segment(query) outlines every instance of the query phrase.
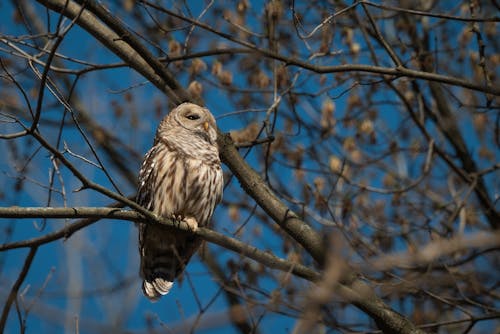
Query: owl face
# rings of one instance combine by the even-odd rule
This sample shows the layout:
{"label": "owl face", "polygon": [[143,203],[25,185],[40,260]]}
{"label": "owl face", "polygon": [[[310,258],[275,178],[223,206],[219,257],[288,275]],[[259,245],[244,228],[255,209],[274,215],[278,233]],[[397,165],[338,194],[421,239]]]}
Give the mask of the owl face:
{"label": "owl face", "polygon": [[211,144],[215,144],[217,137],[215,119],[208,109],[199,106],[191,103],[184,103],[173,109],[169,116],[172,117],[175,123],[191,133],[205,140]]}

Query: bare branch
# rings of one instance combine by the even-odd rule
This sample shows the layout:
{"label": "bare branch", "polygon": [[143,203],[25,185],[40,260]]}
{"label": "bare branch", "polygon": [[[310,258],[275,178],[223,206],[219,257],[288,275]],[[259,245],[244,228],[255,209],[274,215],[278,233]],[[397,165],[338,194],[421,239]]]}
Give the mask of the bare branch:
{"label": "bare branch", "polygon": [[96,222],[100,219],[116,219],[132,221],[146,221],[164,225],[168,228],[174,228],[193,233],[207,241],[213,243],[248,257],[271,268],[286,271],[290,271],[296,275],[305,279],[315,281],[319,276],[319,274],[308,268],[300,264],[291,262],[277,257],[270,253],[261,251],[255,247],[245,244],[240,241],[206,228],[199,228],[194,232],[191,231],[189,226],[183,222],[178,222],[157,217],[152,214],[146,219],[140,213],[133,211],[122,210],[118,208],[80,207],[59,208],[49,207],[12,207],[8,208],[0,208],[0,217],[5,218],[15,218],[19,219],[36,218],[55,218],[59,219],[66,218],[89,218],[92,220],[85,220],[69,225],[58,231],[50,234],[46,236],[20,242],[4,245],[0,245],[0,251],[19,248],[32,247],[36,247],[48,242],[51,242],[70,235],[76,231]]}
{"label": "bare branch", "polygon": [[478,232],[471,235],[459,235],[449,239],[440,239],[421,247],[415,253],[403,252],[384,255],[379,258],[371,260],[367,260],[368,264],[356,265],[360,270],[364,267],[363,271],[372,271],[376,272],[389,270],[397,268],[409,269],[418,266],[424,266],[438,260],[439,258],[451,255],[455,253],[476,249],[483,249],[500,248],[500,232]]}
{"label": "bare branch", "polygon": [[4,333],[5,328],[10,310],[10,308],[17,297],[20,288],[22,284],[28,273],[38,248],[37,246],[32,246],[26,258],[22,269],[8,296],[1,315],[0,322],[0,332]]}

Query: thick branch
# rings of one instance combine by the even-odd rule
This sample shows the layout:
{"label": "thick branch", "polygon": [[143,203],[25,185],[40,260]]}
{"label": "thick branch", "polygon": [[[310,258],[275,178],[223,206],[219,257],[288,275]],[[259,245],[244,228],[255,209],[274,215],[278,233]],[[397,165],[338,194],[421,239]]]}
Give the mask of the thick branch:
{"label": "thick branch", "polygon": [[154,220],[150,218],[146,219],[138,212],[106,207],[70,207],[66,208],[46,207],[0,207],[0,217],[21,219],[34,218],[91,218],[95,221],[84,221],[69,225],[58,231],[39,238],[8,244],[0,245],[0,252],[11,249],[38,246],[65,237],[86,226],[102,218],[132,221],[142,221],[147,220],[148,222],[162,224],[168,228],[189,231],[193,233],[205,240],[248,257],[271,268],[293,273],[298,276],[311,281],[317,280],[320,277],[318,273],[302,265],[285,260],[235,239],[221,234],[206,228],[199,228],[193,232],[189,228],[185,223],[158,218]]}
{"label": "thick branch", "polygon": [[291,236],[308,251],[308,252],[320,265],[324,264],[326,251],[321,236],[303,221],[280,200],[276,196],[263,180],[243,159],[236,149],[229,135],[225,134],[219,133],[219,146],[223,161],[231,170],[238,179],[241,185],[248,194],[256,200],[257,204]]}
{"label": "thick branch", "polygon": [[124,36],[119,35],[109,27],[101,22],[95,15],[88,10],[84,10],[80,13],[83,7],[73,1],[59,0],[36,0],[41,4],[71,19],[77,18],[77,23],[130,66],[140,73],[164,93],[173,101],[179,102],[179,97],[174,91],[179,85],[175,79],[168,77],[172,80],[167,80],[156,72],[138,51],[130,46],[128,42],[123,39]]}

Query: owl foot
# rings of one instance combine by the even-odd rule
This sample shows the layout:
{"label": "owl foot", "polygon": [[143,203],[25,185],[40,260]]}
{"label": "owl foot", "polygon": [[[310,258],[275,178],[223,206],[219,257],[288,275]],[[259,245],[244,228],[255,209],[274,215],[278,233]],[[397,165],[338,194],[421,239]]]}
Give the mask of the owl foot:
{"label": "owl foot", "polygon": [[183,221],[183,219],[182,215],[180,215],[172,214],[171,217],[171,219],[177,222]]}
{"label": "owl foot", "polygon": [[186,223],[187,224],[189,229],[193,232],[194,232],[198,230],[198,223],[195,218],[191,217],[185,217],[182,221]]}

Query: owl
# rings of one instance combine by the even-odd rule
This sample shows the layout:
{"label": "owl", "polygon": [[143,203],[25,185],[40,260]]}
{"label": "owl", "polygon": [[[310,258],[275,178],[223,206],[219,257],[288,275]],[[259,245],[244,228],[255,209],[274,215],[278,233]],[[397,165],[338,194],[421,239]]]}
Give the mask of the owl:
{"label": "owl", "polygon": [[[139,173],[139,184],[136,202],[159,216],[185,222],[193,229],[205,226],[209,223],[215,207],[221,199],[223,190],[223,176],[218,152],[216,122],[209,110],[192,103],[183,103],[172,110],[159,124],[152,148],[146,154]],[[153,301],[168,293],[174,281],[183,271],[189,260],[201,244],[202,240],[191,233],[167,228],[161,224],[139,223],[140,274],[143,279],[143,293]]]}

